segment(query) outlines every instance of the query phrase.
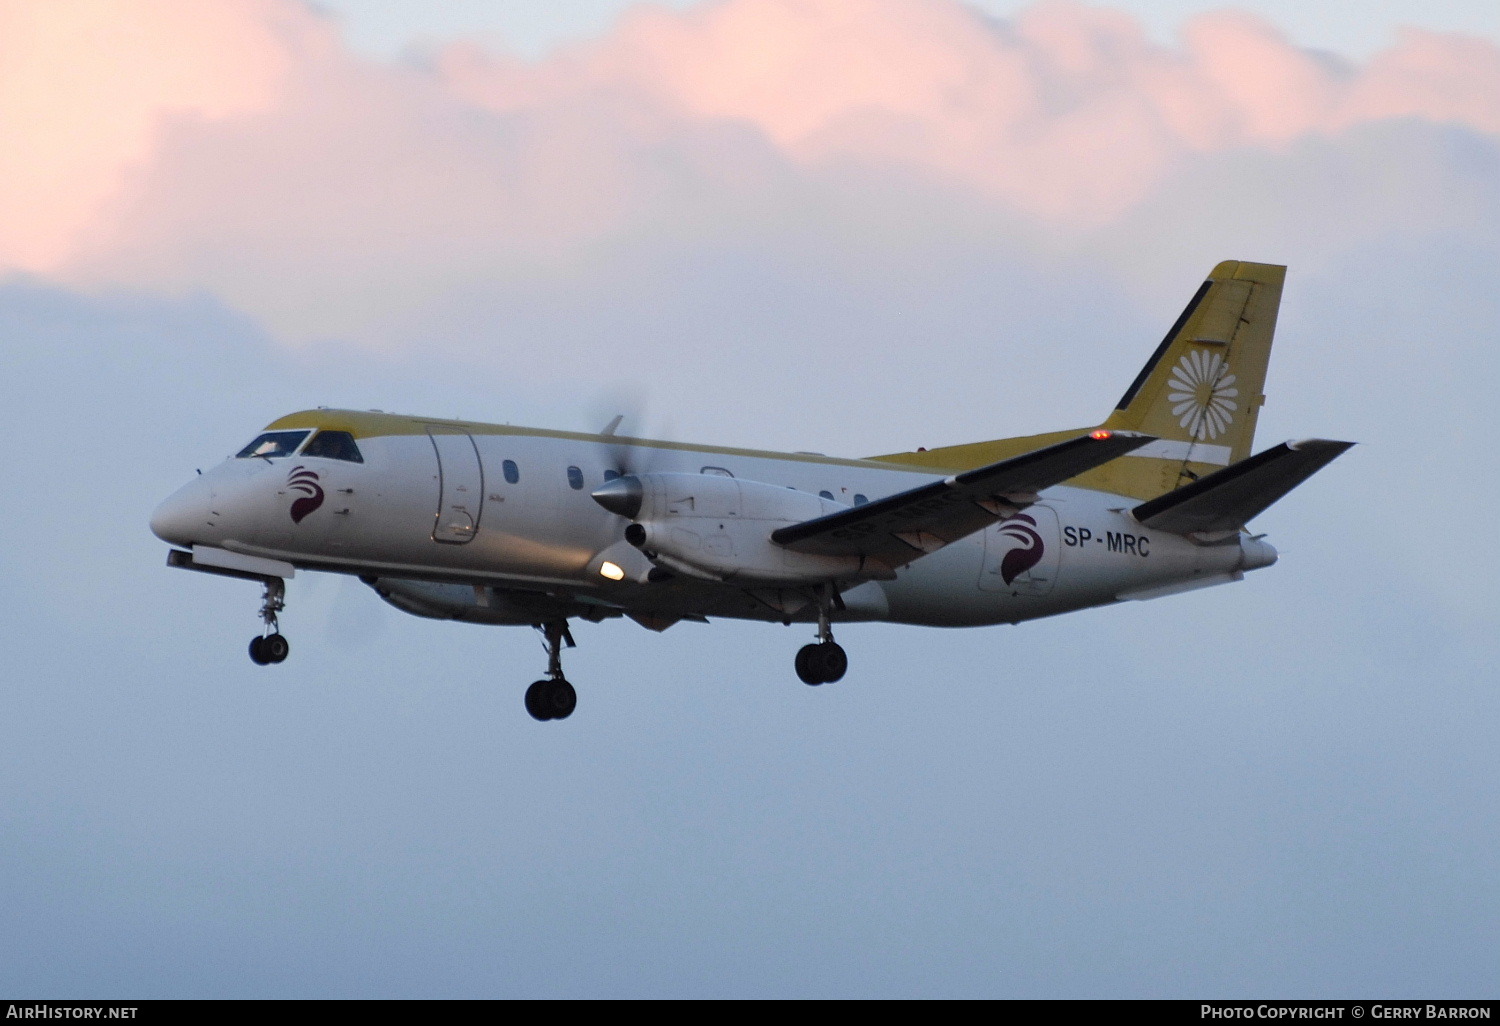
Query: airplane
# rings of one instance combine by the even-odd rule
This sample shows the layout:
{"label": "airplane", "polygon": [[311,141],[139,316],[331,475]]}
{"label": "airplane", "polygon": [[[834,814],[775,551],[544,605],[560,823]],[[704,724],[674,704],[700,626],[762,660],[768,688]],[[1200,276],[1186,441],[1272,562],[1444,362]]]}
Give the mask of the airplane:
{"label": "airplane", "polygon": [[1276,550],[1246,524],[1354,444],[1322,439],[1292,441],[1250,454],[1285,275],[1283,266],[1229,260],[1214,267],[1104,422],[1090,427],[862,458],[761,451],[620,436],[618,416],[597,435],[324,407],[277,418],[241,450],[165,499],[151,519],[151,530],[167,544],[169,566],[260,582],[262,630],[248,646],[256,664],[280,664],[290,651],[278,624],[287,581],[299,570],[355,575],[390,605],[419,617],[538,628],[549,652],[546,674],[526,688],[524,707],[538,721],[567,719],[578,699],[562,668],[562,650],[574,645],[569,622],[626,617],[653,631],[718,617],[816,626],[816,639],[796,652],[795,674],[809,686],[839,681],[849,665],[833,625],[866,620],[950,627],[1010,624],[1123,601],[1153,599],[1236,581],[1277,561]]}

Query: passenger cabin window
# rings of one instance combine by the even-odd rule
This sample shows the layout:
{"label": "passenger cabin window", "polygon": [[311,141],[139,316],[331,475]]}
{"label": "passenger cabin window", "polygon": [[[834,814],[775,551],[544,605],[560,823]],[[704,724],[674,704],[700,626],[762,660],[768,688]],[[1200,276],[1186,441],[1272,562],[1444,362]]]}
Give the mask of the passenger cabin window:
{"label": "passenger cabin window", "polygon": [[835,498],[830,491],[826,490],[821,490],[819,493],[820,497],[831,501]]}
{"label": "passenger cabin window", "polygon": [[733,477],[733,474],[728,470],[724,468],[712,466],[705,466],[701,468],[701,474],[713,476]]}
{"label": "passenger cabin window", "polygon": [[344,431],[319,431],[313,439],[302,452],[303,456],[317,457],[361,463],[363,459],[352,435]]}
{"label": "passenger cabin window", "polygon": [[853,498],[854,506],[860,506],[866,504],[869,500],[864,494],[856,493]]}
{"label": "passenger cabin window", "polygon": [[311,432],[306,430],[268,432],[261,434],[239,452],[236,458],[245,458],[262,457],[267,459],[288,456],[292,454]]}
{"label": "passenger cabin window", "polygon": [[567,476],[568,482],[571,488],[578,490],[582,488],[584,483],[582,471],[578,466],[569,466],[567,469]]}
{"label": "passenger cabin window", "polygon": [[618,479],[621,475],[618,471],[612,470],[605,470],[603,473],[603,478],[606,483],[612,480]]}
{"label": "passenger cabin window", "polygon": [[516,484],[519,479],[519,472],[518,467],[515,461],[507,459],[502,462],[503,475],[506,482],[512,484]]}

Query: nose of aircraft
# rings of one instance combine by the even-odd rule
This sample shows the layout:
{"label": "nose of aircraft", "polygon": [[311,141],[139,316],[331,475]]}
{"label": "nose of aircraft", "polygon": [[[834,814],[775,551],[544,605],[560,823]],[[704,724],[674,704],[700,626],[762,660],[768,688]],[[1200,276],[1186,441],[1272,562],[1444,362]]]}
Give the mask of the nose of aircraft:
{"label": "nose of aircraft", "polygon": [[176,491],[157,507],[151,518],[150,527],[155,535],[168,543],[186,547],[194,544],[195,535],[207,526],[210,513],[210,489],[201,476]]}

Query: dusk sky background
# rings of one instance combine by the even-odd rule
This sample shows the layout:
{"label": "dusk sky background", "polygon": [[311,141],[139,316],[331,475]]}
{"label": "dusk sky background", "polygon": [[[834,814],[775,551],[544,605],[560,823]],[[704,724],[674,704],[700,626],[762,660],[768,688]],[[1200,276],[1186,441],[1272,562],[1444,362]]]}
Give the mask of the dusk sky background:
{"label": "dusk sky background", "polygon": [[[1494,997],[1500,977],[1500,554],[1492,406],[1500,379],[1500,10],[1494,3],[1398,0],[1326,10],[1279,0],[1220,8],[1187,0],[1089,5],[927,0],[736,0],[672,4],[241,0],[0,0],[0,394],[10,425],[0,553],[0,992],[12,997]],[[657,636],[628,621],[579,626],[565,665],[581,703],[567,723],[532,722],[520,699],[546,662],[533,631],[422,621],[385,606],[359,582],[305,573],[289,584],[287,664],[252,666],[257,586],[171,570],[147,523],[156,502],[286,412],[323,404],[593,431],[624,409],[629,434],[859,456],[1093,424],[1102,419],[1205,274],[1223,258],[1290,266],[1256,448],[1311,435],[1361,444],[1255,521],[1282,559],[1234,586],[1010,627],[953,631],[861,624],[840,631],[852,668],[840,684],[808,689],[791,671],[807,627],[685,623]]]}

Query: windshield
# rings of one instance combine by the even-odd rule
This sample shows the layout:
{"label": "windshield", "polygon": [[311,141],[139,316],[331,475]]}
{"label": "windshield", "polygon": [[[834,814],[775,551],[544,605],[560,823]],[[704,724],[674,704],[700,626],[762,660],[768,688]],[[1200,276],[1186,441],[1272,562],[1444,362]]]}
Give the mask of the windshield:
{"label": "windshield", "polygon": [[307,430],[268,432],[261,434],[238,453],[236,458],[266,457],[271,458],[291,455],[311,432]]}
{"label": "windshield", "polygon": [[363,459],[352,435],[345,431],[321,430],[303,451],[302,456],[318,457],[362,463]]}

